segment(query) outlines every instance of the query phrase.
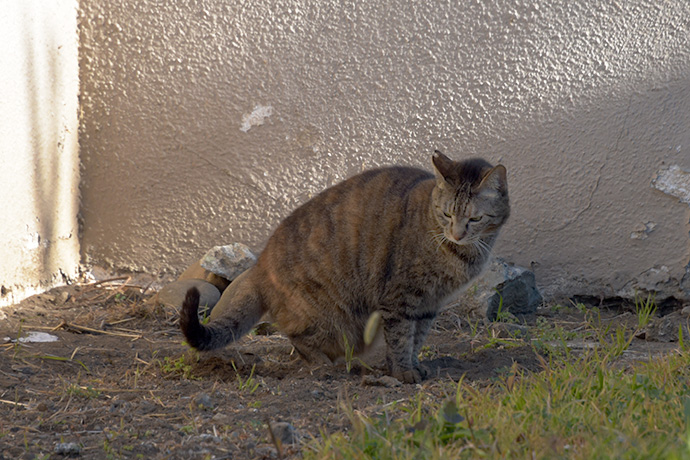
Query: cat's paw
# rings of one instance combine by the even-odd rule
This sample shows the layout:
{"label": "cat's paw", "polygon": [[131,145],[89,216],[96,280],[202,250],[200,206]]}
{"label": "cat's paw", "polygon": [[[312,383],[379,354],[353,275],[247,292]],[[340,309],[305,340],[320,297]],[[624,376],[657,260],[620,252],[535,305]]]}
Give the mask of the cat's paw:
{"label": "cat's paw", "polygon": [[421,366],[416,366],[411,369],[400,369],[391,373],[392,376],[404,383],[412,384],[421,383],[424,378],[426,377],[427,373],[426,369]]}

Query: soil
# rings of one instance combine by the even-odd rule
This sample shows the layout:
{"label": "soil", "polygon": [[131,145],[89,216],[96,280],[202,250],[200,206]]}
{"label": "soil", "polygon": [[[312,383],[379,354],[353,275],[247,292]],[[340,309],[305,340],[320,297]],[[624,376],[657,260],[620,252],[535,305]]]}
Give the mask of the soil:
{"label": "soil", "polygon": [[[420,393],[439,401],[453,394],[454,385],[460,378],[477,386],[487,385],[516,368],[528,372],[539,371],[545,363],[534,345],[534,329],[557,323],[563,331],[581,331],[584,319],[581,311],[545,309],[514,328],[467,319],[456,305],[442,313],[423,350],[423,362],[431,375],[420,385],[402,384],[379,369],[365,369],[354,359],[349,373],[347,363],[312,368],[296,356],[288,340],[269,326],[220,351],[200,354],[184,346],[175,308],[154,305],[142,289],[115,281],[66,286],[30,298],[0,311],[0,459],[73,457],[88,459],[115,458],[177,459],[204,458],[297,458],[325,433],[346,432],[350,425],[348,413],[375,414],[392,405],[414,399]],[[650,358],[654,353],[672,351],[678,344],[635,339],[624,355],[628,361]],[[623,324],[636,321],[636,315],[614,308],[603,310],[603,320]],[[38,331],[56,337],[54,342],[16,341],[20,337],[29,338]],[[575,350],[591,346],[576,340],[568,345]]]}

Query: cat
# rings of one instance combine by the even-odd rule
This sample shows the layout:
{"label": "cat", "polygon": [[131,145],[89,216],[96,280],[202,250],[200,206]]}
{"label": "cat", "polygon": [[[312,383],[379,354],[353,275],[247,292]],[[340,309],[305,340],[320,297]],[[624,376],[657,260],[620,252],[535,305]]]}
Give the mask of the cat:
{"label": "cat", "polygon": [[483,159],[472,159],[456,162],[436,150],[432,157],[434,174],[412,167],[388,167],[366,171],[325,190],[298,208],[281,222],[268,241],[254,266],[232,281],[211,313],[209,324],[201,325],[198,316],[199,293],[194,287],[188,291],[180,314],[180,325],[188,344],[199,350],[217,349],[243,337],[268,312],[302,357],[313,363],[329,363],[344,356],[347,344],[357,354],[365,349],[363,334],[369,316],[378,311],[386,345],[386,364],[390,375],[405,383],[419,383],[427,374],[418,360],[418,355],[432,324],[444,301],[464,287],[482,271],[500,229],[510,214],[505,166],[493,166]]}

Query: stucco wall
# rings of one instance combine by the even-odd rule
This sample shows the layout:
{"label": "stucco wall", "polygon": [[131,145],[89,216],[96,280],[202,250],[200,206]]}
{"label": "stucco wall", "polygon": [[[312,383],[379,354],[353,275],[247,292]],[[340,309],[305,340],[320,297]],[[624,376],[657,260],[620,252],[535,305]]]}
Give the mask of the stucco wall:
{"label": "stucco wall", "polygon": [[78,65],[77,0],[12,0],[3,2],[0,17],[0,152],[0,305],[14,303],[26,296],[63,282],[77,274],[80,260],[77,217],[79,201],[78,118]]}
{"label": "stucco wall", "polygon": [[[689,297],[690,279],[680,288],[690,257],[690,207],[678,199],[690,168],[690,4],[687,0],[615,2],[526,1],[354,2],[281,0],[268,2],[82,0],[80,13],[82,102],[80,141],[83,166],[83,255],[88,262],[120,269],[175,273],[214,244],[242,241],[259,250],[280,218],[318,191],[363,169],[391,163],[427,166],[430,153],[437,148],[455,157],[482,156],[508,167],[513,213],[496,249],[497,255],[534,269],[545,293],[610,295],[646,286]],[[678,165],[666,194],[652,186],[658,171]]]}

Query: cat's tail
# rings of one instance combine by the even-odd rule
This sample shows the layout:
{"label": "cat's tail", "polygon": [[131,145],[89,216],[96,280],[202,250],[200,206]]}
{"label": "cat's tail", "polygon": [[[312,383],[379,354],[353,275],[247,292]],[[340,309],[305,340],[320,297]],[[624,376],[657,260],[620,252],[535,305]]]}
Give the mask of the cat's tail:
{"label": "cat's tail", "polygon": [[254,293],[246,279],[247,271],[231,283],[215,306],[211,320],[208,324],[200,324],[198,313],[200,294],[197,288],[193,287],[188,290],[180,313],[180,327],[189,345],[201,351],[218,349],[238,339],[248,332],[260,319],[263,313],[263,306],[258,295]]}

